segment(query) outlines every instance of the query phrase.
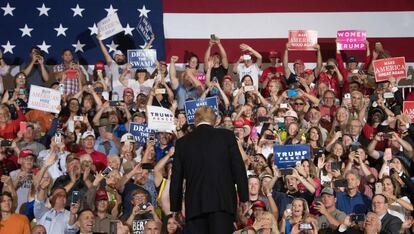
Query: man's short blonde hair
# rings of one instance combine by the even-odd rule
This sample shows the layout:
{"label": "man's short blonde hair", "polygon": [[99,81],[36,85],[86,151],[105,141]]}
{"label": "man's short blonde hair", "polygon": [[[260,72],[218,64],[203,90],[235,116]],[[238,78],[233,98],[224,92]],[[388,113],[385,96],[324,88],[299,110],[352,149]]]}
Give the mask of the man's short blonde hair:
{"label": "man's short blonde hair", "polygon": [[214,126],[216,120],[216,116],[214,110],[209,106],[201,106],[196,109],[194,123],[195,121],[195,125],[197,125],[202,122],[207,122]]}

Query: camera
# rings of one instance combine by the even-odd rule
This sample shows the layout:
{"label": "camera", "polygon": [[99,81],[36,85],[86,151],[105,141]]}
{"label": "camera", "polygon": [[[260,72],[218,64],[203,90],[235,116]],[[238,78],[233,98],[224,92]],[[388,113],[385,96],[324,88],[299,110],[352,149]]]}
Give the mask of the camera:
{"label": "camera", "polygon": [[313,149],[313,155],[316,157],[321,155],[324,154],[324,149],[322,148],[317,148]]}
{"label": "camera", "polygon": [[138,205],[139,209],[142,210],[146,210],[150,205],[150,203],[142,203]]}
{"label": "camera", "polygon": [[328,70],[333,70],[334,68],[334,66],[332,65],[327,65],[324,67]]}
{"label": "camera", "polygon": [[334,187],[338,188],[339,187],[347,187],[348,185],[348,183],[346,179],[342,179],[338,180],[335,180],[334,183]]}
{"label": "camera", "polygon": [[365,215],[363,214],[352,214],[350,217],[350,218],[352,222],[360,222],[365,220]]}
{"label": "camera", "polygon": [[309,223],[301,223],[299,227],[299,228],[301,231],[306,230],[312,230],[313,229],[311,224]]}
{"label": "camera", "polygon": [[392,138],[392,134],[390,133],[384,133],[382,136],[383,139],[391,139]]}
{"label": "camera", "polygon": [[2,140],[1,142],[1,146],[4,147],[10,147],[12,145],[12,141],[8,140]]}

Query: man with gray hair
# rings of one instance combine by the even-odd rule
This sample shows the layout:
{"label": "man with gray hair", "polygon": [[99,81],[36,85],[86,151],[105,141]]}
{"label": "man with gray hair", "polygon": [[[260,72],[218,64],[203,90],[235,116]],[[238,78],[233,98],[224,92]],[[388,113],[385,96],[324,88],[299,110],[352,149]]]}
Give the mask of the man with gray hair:
{"label": "man with gray hair", "polygon": [[173,157],[173,165],[171,178],[170,197],[171,211],[176,212],[180,211],[182,206],[183,192],[183,182],[185,178],[185,194],[186,230],[190,233],[208,233],[222,234],[233,233],[234,229],[233,223],[235,218],[237,205],[236,196],[236,184],[239,198],[245,208],[249,198],[247,178],[245,167],[233,132],[226,129],[213,128],[216,118],[213,108],[206,106],[200,106],[195,113],[195,121],[196,129],[183,137],[177,140]]}
{"label": "man with gray hair", "polygon": [[337,192],[336,195],[337,199],[336,204],[337,209],[342,211],[347,214],[352,214],[350,213],[359,214],[366,214],[368,211],[368,209],[371,205],[371,199],[365,195],[361,194],[358,189],[360,184],[360,178],[357,172],[351,170],[346,172],[344,177],[345,177],[347,184],[345,187],[345,192]]}

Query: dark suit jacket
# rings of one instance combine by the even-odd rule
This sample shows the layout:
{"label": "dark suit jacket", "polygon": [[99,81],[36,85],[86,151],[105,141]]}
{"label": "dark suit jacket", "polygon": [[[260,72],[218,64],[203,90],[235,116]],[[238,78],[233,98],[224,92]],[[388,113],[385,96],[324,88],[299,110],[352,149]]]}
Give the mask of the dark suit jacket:
{"label": "dark suit jacket", "polygon": [[381,223],[381,229],[380,234],[390,234],[399,233],[400,227],[401,229],[402,221],[397,217],[392,215],[387,212],[387,214],[382,218]]}
{"label": "dark suit jacket", "polygon": [[233,132],[225,129],[216,129],[209,125],[203,124],[197,127],[194,131],[176,141],[171,180],[170,193],[170,199],[171,211],[176,212],[181,210],[183,179],[186,179],[185,189],[186,219],[198,216],[204,213],[223,211],[234,214],[237,208],[236,185],[241,203],[242,202],[248,201],[248,185],[245,167]]}

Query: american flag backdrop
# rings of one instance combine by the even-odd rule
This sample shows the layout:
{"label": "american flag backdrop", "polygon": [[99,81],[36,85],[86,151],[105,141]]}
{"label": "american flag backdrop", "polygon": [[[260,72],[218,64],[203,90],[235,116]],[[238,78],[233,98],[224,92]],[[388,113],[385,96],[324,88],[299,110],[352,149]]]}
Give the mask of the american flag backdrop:
{"label": "american flag backdrop", "polygon": [[[115,1],[101,0],[71,0],[59,1],[43,0],[23,1],[1,0],[0,5],[0,43],[7,62],[17,64],[27,59],[29,48],[38,45],[45,51],[48,63],[60,62],[60,54],[63,48],[73,48],[82,63],[91,65],[97,60],[103,58],[93,34],[94,24],[112,12],[116,11],[126,31],[104,41],[108,48],[126,50],[141,47],[144,43],[135,28],[140,17],[148,17],[156,36],[153,48],[157,49],[158,59],[164,59],[177,54],[181,61],[192,51],[202,58],[211,33],[218,36],[228,53],[231,63],[240,56],[239,44],[245,42],[266,56],[271,49],[283,52],[289,29],[312,29],[317,31],[324,58],[333,57],[335,52],[335,39],[337,30],[350,29],[366,30],[372,47],[379,40],[394,57],[405,56],[408,63],[414,62],[414,0],[372,1],[361,1],[355,0],[333,1],[316,0],[308,1],[275,1],[259,0],[251,1],[229,0],[224,1],[216,0],[119,0]],[[300,57],[306,62],[315,62],[315,52],[292,52],[290,60]],[[347,52],[348,55],[355,55],[363,60],[364,51]]]}

